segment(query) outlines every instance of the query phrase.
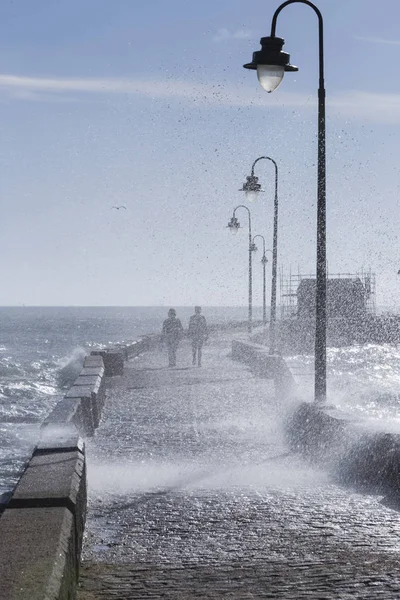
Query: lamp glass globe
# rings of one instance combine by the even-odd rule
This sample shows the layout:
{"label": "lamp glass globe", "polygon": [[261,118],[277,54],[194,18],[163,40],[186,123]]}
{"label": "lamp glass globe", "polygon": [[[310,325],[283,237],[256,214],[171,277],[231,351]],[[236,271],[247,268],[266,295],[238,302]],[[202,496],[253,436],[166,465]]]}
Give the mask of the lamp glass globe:
{"label": "lamp glass globe", "polygon": [[249,202],[253,202],[257,200],[258,198],[259,192],[254,190],[246,190],[245,193],[246,200]]}
{"label": "lamp glass globe", "polygon": [[270,93],[275,90],[279,86],[282,81],[284,74],[284,66],[274,65],[266,65],[258,64],[257,67],[257,73],[258,79],[260,83],[264,90]]}

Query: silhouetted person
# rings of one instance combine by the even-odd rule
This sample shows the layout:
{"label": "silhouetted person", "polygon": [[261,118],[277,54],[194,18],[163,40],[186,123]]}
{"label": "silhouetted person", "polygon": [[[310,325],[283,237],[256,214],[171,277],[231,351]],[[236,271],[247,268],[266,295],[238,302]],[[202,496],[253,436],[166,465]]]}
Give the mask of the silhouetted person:
{"label": "silhouetted person", "polygon": [[201,313],[201,307],[196,305],[195,310],[195,315],[190,317],[188,333],[190,340],[191,338],[193,361],[193,365],[195,365],[197,360],[198,366],[201,366],[202,352],[202,348],[204,343],[208,338],[208,332],[207,325],[205,317]]}
{"label": "silhouetted person", "polygon": [[168,351],[169,367],[173,367],[176,366],[176,353],[179,342],[183,334],[183,328],[180,319],[177,318],[175,309],[170,309],[168,312],[168,318],[163,322],[162,331],[162,341],[166,343]]}

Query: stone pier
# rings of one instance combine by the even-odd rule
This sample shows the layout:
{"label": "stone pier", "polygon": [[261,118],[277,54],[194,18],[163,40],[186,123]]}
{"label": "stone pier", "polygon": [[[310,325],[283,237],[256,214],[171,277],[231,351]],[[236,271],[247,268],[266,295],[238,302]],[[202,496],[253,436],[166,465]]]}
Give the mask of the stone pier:
{"label": "stone pier", "polygon": [[99,429],[87,444],[89,506],[78,596],[79,600],[216,599],[284,598],[289,599],[371,599],[400,597],[400,518],[395,497],[390,501],[382,495],[338,485],[329,472],[312,466],[288,448],[283,435],[283,425],[292,407],[275,393],[273,380],[258,376],[245,365],[230,359],[232,336],[223,333],[214,335],[204,350],[204,363],[202,368],[192,367],[189,345],[182,343],[177,368],[168,369],[166,355],[154,350],[125,363],[124,375],[108,378],[107,396]]}

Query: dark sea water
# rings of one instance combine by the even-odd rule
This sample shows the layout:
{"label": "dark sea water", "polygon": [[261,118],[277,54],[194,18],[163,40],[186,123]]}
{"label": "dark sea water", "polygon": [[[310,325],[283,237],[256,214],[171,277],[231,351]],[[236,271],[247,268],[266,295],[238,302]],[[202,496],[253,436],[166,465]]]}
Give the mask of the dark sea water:
{"label": "dark sea water", "polygon": [[[166,318],[168,308],[162,307],[0,307],[0,496],[14,485],[17,477],[38,438],[39,425],[76,377],[85,354],[95,348],[119,342],[134,340],[143,334],[160,332],[162,321]],[[246,319],[248,310],[244,307],[208,307],[203,311],[210,324]],[[175,307],[185,328],[194,307]],[[255,309],[255,318],[260,318],[262,309]]]}

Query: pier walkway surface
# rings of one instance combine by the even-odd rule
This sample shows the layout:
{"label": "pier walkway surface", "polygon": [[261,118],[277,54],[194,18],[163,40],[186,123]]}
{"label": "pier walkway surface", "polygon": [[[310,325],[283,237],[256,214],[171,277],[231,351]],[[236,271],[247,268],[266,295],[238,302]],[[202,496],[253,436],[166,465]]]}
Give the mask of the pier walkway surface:
{"label": "pier walkway surface", "polygon": [[158,352],[148,353],[128,363],[123,376],[111,378],[102,422],[95,436],[87,445],[89,493],[89,507],[78,600],[166,598],[180,600],[219,598],[239,599],[262,598],[309,599],[400,598],[400,513],[385,503],[381,496],[364,494],[335,484],[329,474],[306,463],[285,446],[283,427],[287,407],[275,400],[273,382],[253,376],[248,367],[229,359],[230,341],[229,334],[218,334],[205,349],[203,368],[191,367],[190,347],[183,343],[177,368],[167,369],[165,355]]}

